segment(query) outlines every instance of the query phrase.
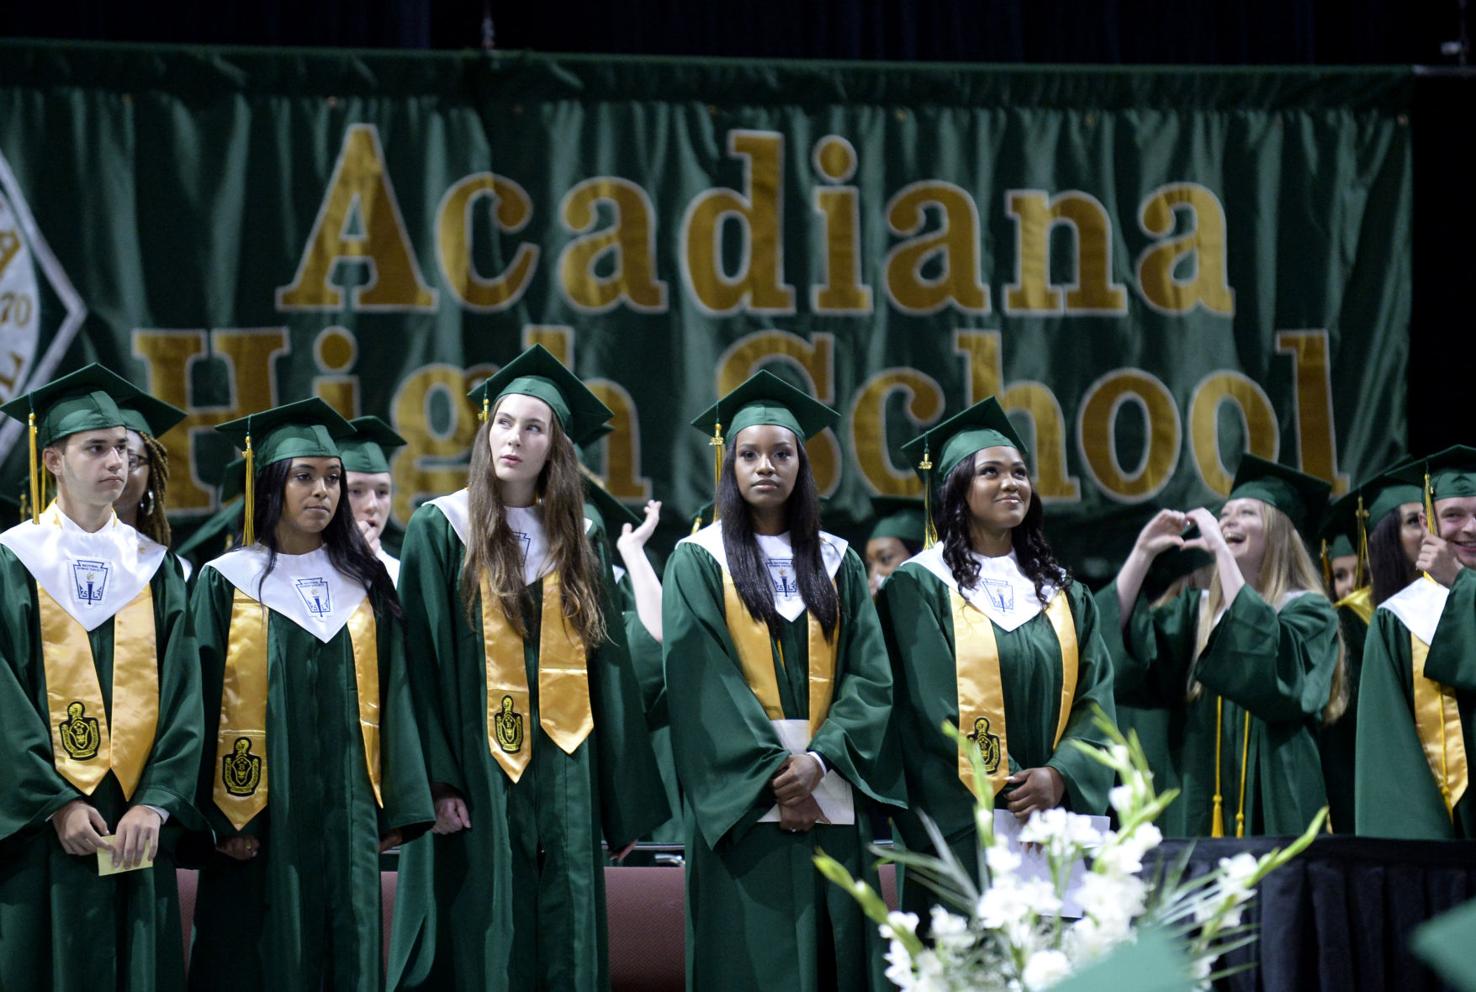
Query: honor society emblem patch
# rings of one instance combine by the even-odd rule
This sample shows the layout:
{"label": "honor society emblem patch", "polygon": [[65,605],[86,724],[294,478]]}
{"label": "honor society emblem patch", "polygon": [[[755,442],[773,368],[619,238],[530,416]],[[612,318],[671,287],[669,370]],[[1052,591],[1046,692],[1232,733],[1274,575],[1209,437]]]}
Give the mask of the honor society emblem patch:
{"label": "honor society emblem patch", "polygon": [[331,591],[327,580],[321,577],[295,578],[294,585],[308,613],[316,619],[322,619],[331,615],[333,611]]}
{"label": "honor society emblem patch", "polygon": [[72,560],[73,589],[76,600],[90,607],[98,605],[103,601],[111,571],[111,564],[105,561],[95,560]]}

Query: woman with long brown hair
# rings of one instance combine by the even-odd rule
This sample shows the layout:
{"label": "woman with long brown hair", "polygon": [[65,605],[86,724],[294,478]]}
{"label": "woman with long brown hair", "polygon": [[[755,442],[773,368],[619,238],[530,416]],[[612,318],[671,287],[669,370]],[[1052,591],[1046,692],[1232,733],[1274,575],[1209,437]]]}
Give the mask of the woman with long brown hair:
{"label": "woman with long brown hair", "polygon": [[[1186,513],[1163,509],[1146,525],[1116,579],[1115,595],[1099,594],[1104,636],[1115,652],[1117,691],[1144,694],[1185,709],[1179,773],[1180,794],[1160,823],[1171,836],[1287,835],[1301,833],[1327,802],[1316,737],[1321,726],[1337,719],[1346,706],[1348,693],[1337,617],[1301,536],[1322,514],[1329,489],[1325,481],[1247,454],[1218,518],[1202,507]],[[1189,590],[1156,609],[1141,601],[1140,592],[1148,568],[1159,553],[1178,547],[1199,547],[1214,555],[1215,573],[1208,591]],[[1182,535],[1190,524],[1197,525],[1201,536],[1186,541]]]}
{"label": "woman with long brown hair", "polygon": [[470,394],[485,416],[473,446],[467,488],[424,505],[412,516],[403,545],[399,588],[407,615],[412,687],[435,803],[434,831],[403,848],[391,949],[390,986],[404,989],[599,990],[608,985],[601,838],[618,851],[669,815],[644,724],[639,685],[629,660],[608,564],[586,534],[583,484],[571,436],[580,437],[611,415],[607,408],[547,351],[535,345]]}

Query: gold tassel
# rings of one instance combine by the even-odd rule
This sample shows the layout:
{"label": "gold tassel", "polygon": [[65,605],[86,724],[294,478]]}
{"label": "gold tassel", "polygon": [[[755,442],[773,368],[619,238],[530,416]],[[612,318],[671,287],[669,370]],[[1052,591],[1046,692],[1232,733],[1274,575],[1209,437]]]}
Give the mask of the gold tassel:
{"label": "gold tassel", "polygon": [[244,456],[245,470],[243,537],[243,547],[249,547],[255,543],[254,524],[255,497],[254,488],[254,455],[251,436],[248,429],[245,439]]}
{"label": "gold tassel", "polygon": [[[1423,498],[1427,529],[1430,534],[1438,536],[1438,532],[1433,509],[1433,499],[1431,479],[1427,464],[1423,478]],[[1432,578],[1428,572],[1423,573],[1425,578]]]}
{"label": "gold tassel", "polygon": [[1364,506],[1363,497],[1360,492],[1357,502],[1356,516],[1358,541],[1355,571],[1354,589],[1358,589],[1364,586],[1369,573],[1369,556],[1367,527],[1368,513]]}
{"label": "gold tassel", "polygon": [[930,548],[938,542],[938,536],[935,523],[931,511],[931,471],[933,467],[930,457],[929,443],[925,438],[925,446],[923,459],[917,467],[924,473],[924,501],[925,519],[924,548]]}
{"label": "gold tassel", "polygon": [[1251,727],[1251,713],[1247,710],[1244,715],[1238,808],[1236,816],[1236,838],[1243,838],[1245,834],[1245,801],[1248,767],[1248,750]]}
{"label": "gold tassel", "polygon": [[713,437],[708,442],[714,451],[714,490],[713,517],[714,523],[718,518],[719,514],[718,505],[718,489],[720,484],[722,468],[725,452],[725,442],[722,431],[720,419],[715,421]]}
{"label": "gold tassel", "polygon": [[1216,714],[1215,761],[1215,787],[1212,804],[1211,838],[1224,838],[1223,809],[1223,801],[1221,785],[1223,697],[1217,697]]}
{"label": "gold tassel", "polygon": [[30,509],[33,524],[38,524],[42,495],[39,484],[37,441],[37,432],[34,411],[28,416],[29,472],[29,489],[31,505]]}
{"label": "gold tassel", "polygon": [[1325,588],[1331,592],[1334,590],[1334,582],[1329,552],[1329,547],[1326,538],[1322,538],[1320,545],[1320,559]]}
{"label": "gold tassel", "polygon": [[490,418],[490,399],[485,390],[481,408],[479,415],[479,423],[485,424]]}

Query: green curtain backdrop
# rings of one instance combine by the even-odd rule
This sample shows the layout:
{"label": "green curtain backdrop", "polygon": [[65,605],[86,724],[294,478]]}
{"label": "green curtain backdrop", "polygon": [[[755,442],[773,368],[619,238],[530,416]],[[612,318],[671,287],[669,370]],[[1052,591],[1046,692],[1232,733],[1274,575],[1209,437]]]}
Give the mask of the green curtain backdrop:
{"label": "green curtain backdrop", "polygon": [[[922,425],[996,392],[1028,438],[1053,542],[1089,575],[1112,568],[1150,505],[1200,505],[1223,495],[1242,451],[1249,449],[1347,485],[1403,449],[1410,284],[1410,77],[1406,71],[1125,70],[177,49],[0,42],[0,400],[88,358],[106,362],[191,414],[170,436],[180,524],[212,509],[214,477],[230,453],[209,428],[253,409],[317,392],[346,414],[379,413],[412,442],[393,462],[400,522],[419,500],[459,487],[477,418],[460,394],[532,340],[542,342],[587,378],[620,418],[591,458],[617,495],[692,509],[711,494],[711,448],[685,421],[760,366],[794,379],[842,411],[842,427],[809,449],[836,528],[859,524],[869,495],[920,491],[899,446]],[[0,434],[8,480],[21,477],[24,447],[16,424]]]}

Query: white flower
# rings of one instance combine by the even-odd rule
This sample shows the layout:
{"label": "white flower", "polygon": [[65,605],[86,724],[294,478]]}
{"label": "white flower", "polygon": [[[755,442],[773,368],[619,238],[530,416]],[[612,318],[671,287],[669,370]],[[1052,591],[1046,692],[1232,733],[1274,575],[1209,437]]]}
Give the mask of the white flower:
{"label": "white flower", "polygon": [[1046,846],[1053,856],[1063,857],[1082,849],[1091,849],[1101,844],[1103,837],[1102,833],[1092,826],[1090,818],[1069,812],[1058,807],[1033,813],[1019,835],[1020,843],[1038,843]]}
{"label": "white flower", "polygon": [[1035,952],[1027,960],[1021,976],[1024,985],[1032,992],[1050,987],[1071,974],[1071,963],[1064,952],[1057,950],[1049,949]]}
{"label": "white flower", "polygon": [[1108,835],[1108,841],[1098,853],[1094,864],[1095,870],[1118,876],[1139,873],[1142,869],[1142,859],[1146,852],[1159,846],[1163,837],[1157,827],[1150,823],[1140,825],[1126,835]]}
{"label": "white flower", "polygon": [[1109,804],[1120,813],[1130,806],[1133,796],[1133,789],[1125,784],[1111,788],[1109,792]]}
{"label": "white flower", "polygon": [[1005,843],[1001,842],[990,847],[986,852],[986,863],[991,873],[996,877],[1010,875],[1019,869],[1022,859],[1019,853],[1009,848]]}
{"label": "white flower", "polygon": [[1134,917],[1143,911],[1147,891],[1145,883],[1135,876],[1115,877],[1093,872],[1084,875],[1074,895],[1084,914],[1092,919],[1110,935],[1121,936],[1126,934]]}
{"label": "white flower", "polygon": [[1251,880],[1260,867],[1257,859],[1249,853],[1243,851],[1231,858],[1221,858],[1218,863],[1221,892],[1228,898],[1234,898],[1238,903],[1247,900],[1253,895]]}
{"label": "white flower", "polygon": [[[900,929],[908,933],[915,934],[919,919],[916,913],[894,911],[888,913],[887,922],[890,927]],[[891,936],[887,929],[882,929],[883,936]]]}
{"label": "white flower", "polygon": [[932,906],[930,914],[930,927],[932,936],[938,948],[949,950],[963,950],[973,945],[975,939],[969,930],[968,920],[960,916],[951,913],[939,906]]}
{"label": "white flower", "polygon": [[913,962],[904,944],[900,941],[892,939],[885,957],[888,966],[885,972],[885,977],[900,989],[909,989],[913,987]]}

